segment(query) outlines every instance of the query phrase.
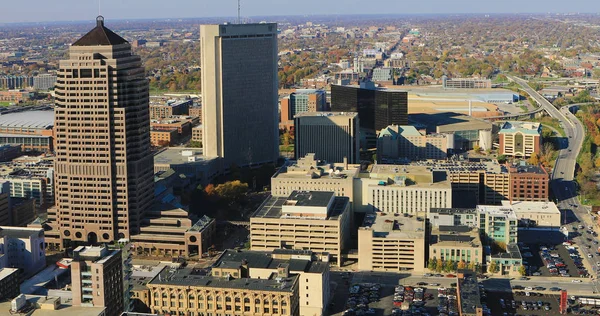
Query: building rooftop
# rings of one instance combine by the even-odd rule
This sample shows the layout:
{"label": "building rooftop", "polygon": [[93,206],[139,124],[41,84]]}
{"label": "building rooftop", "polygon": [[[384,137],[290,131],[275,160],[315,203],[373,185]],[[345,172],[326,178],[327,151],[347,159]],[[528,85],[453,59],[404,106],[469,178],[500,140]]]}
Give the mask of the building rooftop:
{"label": "building rooftop", "polygon": [[441,226],[437,227],[432,227],[430,238],[430,245],[434,245],[442,247],[463,246],[463,247],[468,244],[472,247],[481,247],[482,245],[478,229],[466,226]]}
{"label": "building rooftop", "polygon": [[507,247],[506,252],[502,252],[495,254],[491,255],[493,259],[506,259],[521,260],[522,258],[519,248],[517,244],[508,244]]}
{"label": "building rooftop", "polygon": [[429,212],[431,214],[433,213],[445,215],[464,214],[476,214],[477,210],[476,209],[466,208],[431,208]]}
{"label": "building rooftop", "polygon": [[74,43],[71,45],[76,46],[91,46],[112,45],[116,45],[123,44],[128,42],[120,36],[104,26],[104,19],[102,16],[98,16],[96,20],[97,24],[95,28],[94,28]]}
{"label": "building rooftop", "polygon": [[[54,124],[54,110],[36,110],[34,111],[14,112],[0,115],[0,127],[13,127],[21,127],[35,129],[47,130],[52,128]],[[22,134],[17,136],[23,136]]]}
{"label": "building rooftop", "polygon": [[103,263],[107,261],[112,257],[118,254],[120,250],[112,250],[107,248],[103,246],[80,246],[73,250],[73,259],[76,261],[81,261],[86,260],[93,261],[96,263]]}
{"label": "building rooftop", "polygon": [[0,268],[0,280],[1,280],[10,275],[16,272],[18,272],[18,269],[14,268]]}
{"label": "building rooftop", "polygon": [[291,201],[290,198],[296,196],[298,192],[300,192],[306,196],[303,197],[304,202],[309,204],[300,205],[296,204],[295,206],[305,206],[312,207],[316,206],[325,207],[329,204],[323,204],[325,195],[319,193],[326,193],[327,196],[332,197],[333,192],[328,192],[308,191],[312,194],[317,193],[314,201],[308,199],[306,191],[293,191],[289,197],[281,197],[269,196],[252,216],[252,218],[280,218],[284,219],[288,218],[312,220],[314,219],[327,220],[333,220],[337,221],[346,209],[349,202],[348,197],[333,197],[333,202],[327,210],[326,216],[321,216],[323,214],[315,214],[320,216],[312,217],[294,216],[288,213],[284,214],[283,210],[284,206],[288,206]]}
{"label": "building rooftop", "polygon": [[225,278],[194,274],[194,270],[189,268],[179,269],[170,269],[166,267],[152,280],[147,284],[152,285],[173,285],[180,286],[201,287],[251,290],[254,291],[293,292],[297,280],[299,279],[297,275],[291,276],[284,278],[257,279],[245,278],[235,279],[224,277]]}
{"label": "building rooftop", "polygon": [[20,227],[2,226],[0,229],[0,237],[8,237],[21,239],[33,237],[43,237],[43,228],[30,228]]}
{"label": "building rooftop", "polygon": [[301,158],[296,161],[291,161],[277,171],[273,176],[273,178],[282,178],[321,179],[325,180],[330,179],[343,179],[352,178],[357,174],[359,170],[358,166],[353,165],[349,168],[347,170],[344,165],[339,163],[333,164],[315,160],[315,153],[308,153],[305,157]]}
{"label": "building rooftop", "polygon": [[[25,295],[26,298],[30,306],[35,306],[35,309],[27,313],[28,316],[79,316],[83,315],[90,316],[104,315],[105,311],[104,307],[73,306],[70,300],[61,300],[61,304],[56,310],[50,309],[41,309],[41,305],[54,306],[55,300],[60,300],[60,298],[35,295]],[[10,309],[11,311],[11,300],[7,300],[0,303],[0,310],[5,311],[7,316]],[[26,314],[18,314],[22,316]]]}
{"label": "building rooftop", "polygon": [[460,297],[460,314],[463,315],[477,315],[477,310],[482,308],[478,284],[477,279],[475,273],[471,272],[463,271],[465,272],[458,272],[463,276],[461,279],[460,274],[457,280],[458,294]]}
{"label": "building rooftop", "polygon": [[493,124],[489,122],[463,114],[452,112],[442,112],[438,113],[427,113],[409,114],[409,121],[422,124],[427,126],[427,131],[431,133],[435,132],[440,133],[459,131],[476,130],[491,130]]}
{"label": "building rooftop", "polygon": [[511,166],[509,169],[510,173],[517,173],[522,174],[520,173],[540,174],[544,174],[548,175],[544,168],[540,166],[526,165],[517,165],[515,166]]}
{"label": "building rooftop", "polygon": [[195,162],[208,162],[216,158],[204,157],[202,149],[196,148],[190,148],[170,147],[155,153],[154,158],[154,164],[167,164],[171,165],[176,164],[187,164]]}
{"label": "building rooftop", "polygon": [[[328,263],[319,261],[314,261],[306,259],[297,259],[300,258],[312,258],[312,251],[308,250],[276,249],[272,253],[255,251],[237,250],[228,249],[217,260],[213,266],[218,267],[238,268],[245,262],[250,269],[276,269],[280,264],[285,263],[289,264],[289,271],[292,273],[302,272],[315,273],[322,273],[327,270]],[[271,255],[290,255],[290,259],[274,259]]]}
{"label": "building rooftop", "polygon": [[519,201],[515,201],[511,202],[506,200],[502,202],[503,207],[510,208],[517,214],[539,213],[552,214],[560,214],[560,211],[554,202],[539,202]]}
{"label": "building rooftop", "polygon": [[415,186],[433,188],[449,188],[451,184],[447,176],[447,172],[444,170],[434,170],[430,167],[418,165],[400,165],[374,164],[370,169],[368,173],[364,172],[360,174],[360,177],[365,178],[369,178],[375,180],[382,180],[377,184],[370,184],[373,185],[379,185],[386,186],[390,185],[403,186]]}
{"label": "building rooftop", "polygon": [[370,213],[366,214],[362,225],[359,229],[372,229],[374,237],[395,238],[399,238],[416,239],[425,238],[425,220],[421,218],[416,218],[407,214],[397,214],[379,212],[375,213]]}
{"label": "building rooftop", "polygon": [[505,133],[509,133],[511,134],[516,132],[520,132],[524,134],[535,135],[541,135],[541,123],[533,122],[509,121],[504,123],[499,133],[501,134]]}
{"label": "building rooftop", "polygon": [[293,191],[288,198],[284,206],[297,206],[301,207],[304,206],[311,207],[315,206],[319,207],[328,206],[331,200],[335,196],[335,192],[319,191]]}
{"label": "building rooftop", "polygon": [[208,227],[210,223],[214,222],[214,219],[211,218],[205,215],[204,215],[188,230],[191,231],[202,231],[207,227]]}
{"label": "building rooftop", "polygon": [[358,113],[356,112],[303,112],[295,115],[294,117],[347,117],[351,118],[358,117]]}
{"label": "building rooftop", "polygon": [[503,217],[510,220],[510,219],[517,220],[517,218],[513,210],[510,206],[505,206],[483,205],[479,205],[478,204],[477,209],[480,213],[484,213],[497,217]]}

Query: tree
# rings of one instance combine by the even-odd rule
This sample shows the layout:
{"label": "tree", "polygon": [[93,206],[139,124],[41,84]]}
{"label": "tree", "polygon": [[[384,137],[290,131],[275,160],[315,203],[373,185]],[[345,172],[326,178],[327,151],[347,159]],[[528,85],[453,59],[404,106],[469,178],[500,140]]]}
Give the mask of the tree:
{"label": "tree", "polygon": [[235,201],[248,192],[248,184],[242,182],[238,180],[233,181],[229,181],[219,185],[216,187],[215,192],[221,197],[228,200]]}
{"label": "tree", "polygon": [[521,276],[525,276],[527,274],[526,267],[523,265],[522,264],[519,268],[519,272]]}
{"label": "tree", "polygon": [[195,148],[202,148],[202,142],[200,141],[190,141],[189,146]]}
{"label": "tree", "polygon": [[536,167],[539,163],[539,159],[538,154],[534,152],[535,153],[532,153],[530,157],[527,161],[527,163],[531,165],[536,165]]}
{"label": "tree", "polygon": [[467,267],[466,261],[462,260],[457,264],[457,269],[458,271],[463,270]]}
{"label": "tree", "polygon": [[437,273],[438,271],[438,273],[442,271],[444,267],[444,263],[442,259],[437,259],[436,263],[436,267],[435,269]]}
{"label": "tree", "polygon": [[208,184],[204,189],[204,190],[207,195],[208,196],[212,196],[216,195],[215,186],[212,184]]}
{"label": "tree", "polygon": [[489,266],[488,269],[489,272],[492,273],[496,273],[500,270],[499,269],[497,262],[493,261],[492,261]]}
{"label": "tree", "polygon": [[434,258],[432,258],[428,260],[428,267],[429,271],[433,271],[436,270],[436,266],[437,260]]}
{"label": "tree", "polygon": [[476,264],[473,260],[470,264],[469,262],[468,269],[475,272],[476,272],[476,268],[477,268]]}
{"label": "tree", "polygon": [[474,145],[473,150],[473,151],[477,153],[480,152],[481,149],[479,145]]}
{"label": "tree", "polygon": [[448,260],[444,263],[444,272],[451,272],[456,270],[454,261]]}
{"label": "tree", "polygon": [[507,156],[502,154],[503,155],[498,155],[497,159],[500,164],[504,164],[507,160]]}

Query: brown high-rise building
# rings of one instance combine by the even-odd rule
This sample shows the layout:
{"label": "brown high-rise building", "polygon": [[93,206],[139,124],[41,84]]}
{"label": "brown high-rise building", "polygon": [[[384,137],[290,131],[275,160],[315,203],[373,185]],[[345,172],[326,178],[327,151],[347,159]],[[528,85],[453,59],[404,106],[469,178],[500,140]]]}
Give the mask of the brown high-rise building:
{"label": "brown high-rise building", "polygon": [[55,207],[48,210],[48,220],[52,230],[47,233],[49,243],[58,244],[61,248],[71,244],[86,244],[109,243],[138,233],[146,210],[150,210],[153,199],[153,156],[150,151],[149,85],[140,57],[132,53],[131,46],[127,41],[104,26],[104,17],[98,17],[96,27],[70,46],[70,59],[60,61],[56,91],[55,126],[56,142],[55,177]]}

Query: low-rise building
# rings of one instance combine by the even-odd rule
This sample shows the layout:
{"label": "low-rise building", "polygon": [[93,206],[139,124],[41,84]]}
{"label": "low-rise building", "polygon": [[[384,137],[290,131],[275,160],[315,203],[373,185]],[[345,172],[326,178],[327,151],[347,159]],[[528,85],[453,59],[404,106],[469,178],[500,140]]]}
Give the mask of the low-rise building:
{"label": "low-rise building", "polygon": [[554,202],[536,202],[516,201],[518,202],[503,201],[502,203],[504,207],[511,208],[519,221],[521,226],[533,227],[551,229],[560,229],[561,225],[561,213],[560,211]]}
{"label": "low-rise building", "polygon": [[424,271],[426,254],[425,231],[426,226],[424,218],[418,218],[405,214],[376,212],[366,214],[364,221],[358,232],[358,269],[365,271],[376,271],[397,272],[406,271],[419,272]]}
{"label": "low-rise building", "polygon": [[435,260],[440,259],[444,261],[450,260],[456,263],[463,262],[467,265],[473,265],[477,267],[484,264],[484,253],[479,231],[476,227],[462,226],[458,225],[456,226],[446,226],[432,227],[429,240],[429,260]]}
{"label": "low-rise building", "polygon": [[431,227],[450,226],[456,226],[479,227],[480,223],[478,213],[476,209],[446,208],[432,208],[428,215],[428,219]]}
{"label": "low-rise building", "polygon": [[150,138],[152,146],[162,147],[166,147],[174,145],[178,140],[178,133],[176,129],[168,130],[156,130],[152,129],[150,132]]}
{"label": "low-rise building", "polygon": [[509,167],[510,185],[510,192],[509,199],[513,201],[521,201],[544,202],[548,201],[549,191],[549,183],[550,178],[546,170],[542,166],[520,165]]}
{"label": "low-rise building", "polygon": [[251,251],[227,250],[219,257],[213,266],[213,275],[217,273],[221,276],[231,275],[235,278],[242,277],[268,279],[273,273],[277,273],[279,269],[288,269],[290,275],[299,274],[299,309],[300,315],[313,316],[319,316],[324,315],[331,297],[329,263],[316,260],[312,251],[305,250],[276,249],[270,253]]}
{"label": "low-rise building", "polygon": [[391,125],[381,131],[377,140],[377,157],[378,161],[385,162],[397,160],[401,158],[412,160],[424,160],[428,159],[441,160],[447,158],[448,141],[446,134],[426,134],[425,130],[419,131],[413,126],[405,126]]}
{"label": "low-rise building", "polygon": [[528,158],[534,153],[538,153],[541,151],[542,143],[542,139],[541,135],[542,131],[542,127],[541,123],[531,122],[510,121],[503,124],[503,125],[499,132],[499,154],[516,157],[523,157]]}
{"label": "low-rise building", "polygon": [[[82,306],[74,305],[70,300],[62,300],[59,296],[35,295],[22,295],[21,301],[24,307],[22,312],[26,311],[28,316],[79,316],[83,315],[90,316],[108,316],[104,307]],[[11,311],[13,301],[8,300],[0,303],[0,310],[7,311]]]}
{"label": "low-rise building", "polygon": [[449,78],[446,76],[442,77],[443,88],[446,89],[491,89],[491,79],[463,78]]}
{"label": "low-rise building", "polygon": [[199,315],[242,314],[261,316],[265,315],[299,316],[299,275],[290,275],[289,267],[281,266],[266,279],[243,277],[241,269],[237,268],[238,278],[234,277],[232,272],[225,275],[202,275],[189,268],[179,269],[170,269],[166,267],[151,281],[146,285],[150,290],[150,307],[152,312],[164,315],[169,314]]}
{"label": "low-rise building", "polygon": [[345,197],[336,197],[334,192],[306,191],[294,191],[287,197],[280,197],[272,196],[266,199],[250,219],[250,241],[252,250],[267,251],[283,248],[288,249],[301,249],[310,250],[325,257],[329,256],[340,266],[342,262],[342,253],[348,246],[352,216],[349,199]]}
{"label": "low-rise building", "polygon": [[457,297],[460,316],[483,316],[483,307],[481,303],[481,299],[479,289],[479,285],[476,274],[470,271],[460,271],[457,275]]}
{"label": "low-rise building", "polygon": [[0,300],[10,300],[20,295],[20,289],[19,276],[18,269],[14,268],[4,267],[6,268],[0,268]]}
{"label": "low-rise building", "polygon": [[207,157],[203,155],[203,150],[198,148],[178,148],[165,148],[155,153],[154,160],[154,172],[166,171],[172,169],[179,174],[183,174],[201,184],[206,185],[216,177],[222,173],[222,159],[214,157]]}
{"label": "low-rise building", "polygon": [[162,119],[177,115],[188,115],[188,111],[189,107],[193,105],[193,100],[170,100],[165,104],[151,104],[149,108],[150,108],[150,119]]}
{"label": "low-rise building", "polygon": [[12,102],[16,104],[26,101],[30,100],[30,95],[28,91],[22,90],[10,90],[8,91],[0,91],[0,101],[7,102]]}
{"label": "low-rise building", "polygon": [[173,131],[173,130],[177,132],[177,141],[181,140],[191,135],[192,123],[191,118],[190,120],[186,119],[178,118],[164,118],[166,119],[151,120],[150,126],[151,130],[158,131]]}
{"label": "low-rise building", "polygon": [[199,125],[192,128],[192,138],[191,140],[195,142],[202,142],[203,132],[203,126],[201,125]]}
{"label": "low-rise building", "polygon": [[494,254],[486,254],[486,263],[489,271],[492,263],[494,261],[498,268],[498,273],[505,275],[519,275],[519,269],[522,264],[523,266],[523,260],[518,246],[515,242],[514,244],[506,244],[506,252],[501,252]]}
{"label": "low-rise building", "polygon": [[202,107],[200,106],[193,106],[188,109],[188,115],[193,117],[197,117],[200,119],[200,123],[201,123],[202,117]]}

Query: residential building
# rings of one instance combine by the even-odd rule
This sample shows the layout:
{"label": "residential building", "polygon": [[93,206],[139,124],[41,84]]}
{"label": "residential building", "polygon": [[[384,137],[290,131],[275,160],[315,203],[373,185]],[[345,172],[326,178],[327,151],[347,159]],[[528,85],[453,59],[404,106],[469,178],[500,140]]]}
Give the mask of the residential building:
{"label": "residential building", "polygon": [[[127,41],[104,26],[104,17],[97,17],[97,26],[69,47],[69,59],[60,61],[56,91],[55,123],[56,151],[55,170],[56,206],[48,210],[48,224],[51,228],[47,233],[47,242],[61,249],[80,243],[85,244],[111,243],[120,239],[130,239],[132,235],[139,233],[146,211],[152,208],[153,198],[153,157],[150,151],[149,84],[139,56],[132,54],[131,46]],[[84,99],[80,98],[90,93],[94,95]],[[86,129],[82,124],[92,127]]]}
{"label": "residential building", "polygon": [[541,151],[542,143],[542,136],[541,138],[542,126],[540,123],[530,122],[510,121],[503,124],[503,125],[499,132],[499,154],[516,157],[528,158],[534,153],[538,153]]}
{"label": "residential building", "polygon": [[150,129],[150,139],[152,146],[161,147],[168,147],[174,145],[177,141],[179,139],[177,129],[165,130],[160,130]]}
{"label": "residential building", "polygon": [[195,142],[202,142],[203,134],[203,126],[201,125],[199,125],[192,128],[192,138],[191,140]]}
{"label": "residential building", "polygon": [[13,90],[14,89],[23,89],[29,87],[33,85],[33,77],[27,76],[4,75],[0,76],[0,88],[5,89]]}
{"label": "residential building", "polygon": [[20,145],[23,151],[32,151],[48,153],[52,152],[54,148],[53,139],[54,111],[48,110],[38,110],[36,111],[27,111],[10,113],[4,114],[0,116],[0,145],[8,144],[13,145]]}
{"label": "residential building", "polygon": [[420,131],[413,126],[404,126],[392,125],[383,129],[379,134],[377,141],[377,159],[381,162],[385,162],[397,160],[401,158],[409,160],[424,160],[429,159],[442,160],[447,158],[448,140],[446,134],[426,134],[424,130]]}
{"label": "residential building", "polygon": [[204,127],[203,144],[204,154],[209,157],[219,157],[223,159],[223,166],[228,170],[232,164],[244,166],[276,162],[279,156],[278,109],[278,66],[277,23],[261,23],[259,24],[241,24],[201,25],[200,30],[201,37],[202,105],[202,123]]}
{"label": "residential building", "polygon": [[478,205],[477,208],[479,215],[480,222],[479,226],[481,233],[485,233],[488,240],[506,245],[518,242],[517,241],[518,219],[513,211],[510,207],[502,206],[494,206]]}
{"label": "residential building", "polygon": [[[170,269],[166,267],[151,281],[146,285],[150,290],[150,304],[151,312],[163,315],[169,314],[200,315],[242,314],[261,316],[273,315],[292,316],[299,316],[299,275],[289,275],[289,266],[282,265],[278,268],[276,273],[270,273],[267,279],[250,278],[242,274],[244,268],[230,269],[223,277],[217,268],[212,275],[202,275],[195,273],[192,268],[176,269]],[[240,276],[234,277],[235,272]]]}
{"label": "residential building", "polygon": [[176,140],[182,140],[187,137],[191,135],[192,124],[189,120],[173,117],[157,120],[150,120],[150,126],[151,130],[156,131],[177,131]]}
{"label": "residential building", "polygon": [[10,161],[15,158],[16,158],[22,154],[22,145],[18,144],[14,145],[8,144],[4,144],[6,145],[0,145],[0,162],[5,162]]}
{"label": "residential building", "polygon": [[217,273],[221,276],[246,277],[251,278],[268,279],[273,273],[277,273],[278,269],[287,268],[290,275],[299,275],[299,315],[318,316],[324,315],[331,297],[329,264],[315,259],[313,252],[309,250],[276,249],[269,253],[250,251],[226,250],[217,260],[213,266],[213,274]]}
{"label": "residential building", "polygon": [[366,172],[362,172],[356,180],[354,198],[355,212],[369,212],[404,213],[426,217],[431,208],[451,208],[453,199],[451,183],[447,179],[445,171],[434,172],[423,166],[387,165],[375,164]]}
{"label": "residential building", "polygon": [[480,293],[476,273],[469,271],[460,271],[457,276],[457,296],[459,312],[458,315],[463,316],[484,316],[481,300]]}
{"label": "residential building", "polygon": [[89,305],[106,308],[106,316],[119,316],[125,309],[123,298],[123,268],[121,258],[121,250],[111,250],[105,247],[80,246],[73,250],[73,260],[71,263],[71,277],[73,305]]}
{"label": "residential building", "polygon": [[18,269],[5,267],[6,268],[0,268],[0,300],[10,300],[19,296],[20,292],[20,286]]}
{"label": "residential building", "polygon": [[442,226],[432,227],[429,239],[429,260],[435,260],[440,259],[444,261],[449,260],[457,263],[462,261],[467,265],[472,265],[476,267],[482,266],[485,263],[484,258],[484,251],[480,237],[480,233],[478,227],[473,227],[456,225],[446,226]]}
{"label": "residential building", "polygon": [[190,106],[188,110],[188,115],[194,117],[198,117],[200,120],[201,123],[202,117],[202,106]]}
{"label": "residential building", "polygon": [[491,79],[460,78],[448,78],[444,75],[442,78],[443,89],[491,89]]}
{"label": "residential building", "polygon": [[482,150],[492,149],[492,135],[493,123],[466,115],[450,112],[440,112],[438,113],[425,113],[411,114],[411,121],[418,125],[424,126],[427,133],[447,134],[448,145],[447,146],[448,150],[454,153],[459,153],[468,151],[478,147]]}
{"label": "residential building", "polygon": [[281,248],[310,250],[324,257],[329,257],[340,266],[342,262],[342,252],[349,246],[350,230],[352,219],[348,197],[336,197],[334,192],[304,191],[294,191],[287,197],[278,197],[272,196],[267,199],[250,218],[250,236],[251,250],[268,251]]}
{"label": "residential building", "polygon": [[543,166],[518,165],[509,167],[510,187],[510,192],[509,199],[513,201],[524,201],[543,202],[548,201],[549,193],[549,186],[550,178],[547,172]]}
{"label": "residential building", "polygon": [[365,214],[365,218],[358,232],[358,270],[367,271],[402,272],[400,271],[422,272],[425,268],[426,251],[425,234],[425,220],[408,215],[401,216],[397,214],[386,212],[374,212]]}
{"label": "residential building", "polygon": [[309,153],[314,153],[317,159],[335,163],[340,163],[347,159],[350,164],[359,163],[360,157],[360,138],[359,119],[357,113],[351,112],[306,112],[295,115],[295,157],[303,157]]}
{"label": "residential building", "polygon": [[150,118],[153,120],[158,120],[174,116],[183,115],[188,115],[188,111],[189,107],[193,105],[193,101],[191,100],[170,100],[165,104],[150,104]]}
{"label": "residential building", "polygon": [[315,154],[311,153],[295,161],[289,162],[278,170],[271,178],[271,195],[278,197],[287,197],[294,191],[326,191],[335,192],[336,196],[341,196],[348,197],[350,202],[353,203],[354,191],[354,178],[358,176],[359,168],[357,165],[349,166],[346,164],[336,164],[315,159]]}
{"label": "residential building", "polygon": [[393,68],[387,68],[383,67],[385,68],[374,68],[373,70],[372,77],[372,81],[376,82],[379,81],[393,81],[394,79],[394,73]]}
{"label": "residential building", "polygon": [[53,89],[55,85],[57,80],[57,76],[54,74],[40,74],[40,75],[33,77],[33,85],[36,90],[49,90]]}
{"label": "residential building", "polygon": [[360,127],[368,130],[379,131],[390,125],[408,125],[408,95],[407,91],[376,89],[373,83],[364,82],[359,86],[347,86],[331,85],[331,110],[337,112],[357,112],[360,123]]}
{"label": "residential building", "polygon": [[427,217],[432,228],[444,226],[458,226],[475,227],[479,227],[480,223],[479,218],[479,214],[476,209],[447,208],[432,208],[429,212],[428,217]]}
{"label": "residential building", "polygon": [[543,202],[515,201],[512,202],[508,201],[503,201],[502,203],[504,207],[511,208],[519,221],[520,226],[554,229],[558,230],[561,226],[563,222],[561,220],[561,213],[557,206],[554,202]]}
{"label": "residential building", "polygon": [[296,89],[296,91],[281,99],[280,104],[280,128],[285,127],[289,130],[290,126],[293,126],[294,122],[294,117],[298,114],[306,112],[317,112],[326,111],[326,94],[324,90],[308,89]]}
{"label": "residential building", "polygon": [[3,226],[0,229],[0,268],[4,268],[8,267],[21,269],[25,276],[30,276],[36,273],[46,267],[44,229]]}
{"label": "residential building", "polygon": [[0,91],[0,101],[9,102],[11,102],[17,104],[25,101],[29,101],[30,99],[30,94],[28,91],[22,90],[10,90],[6,91]]}

